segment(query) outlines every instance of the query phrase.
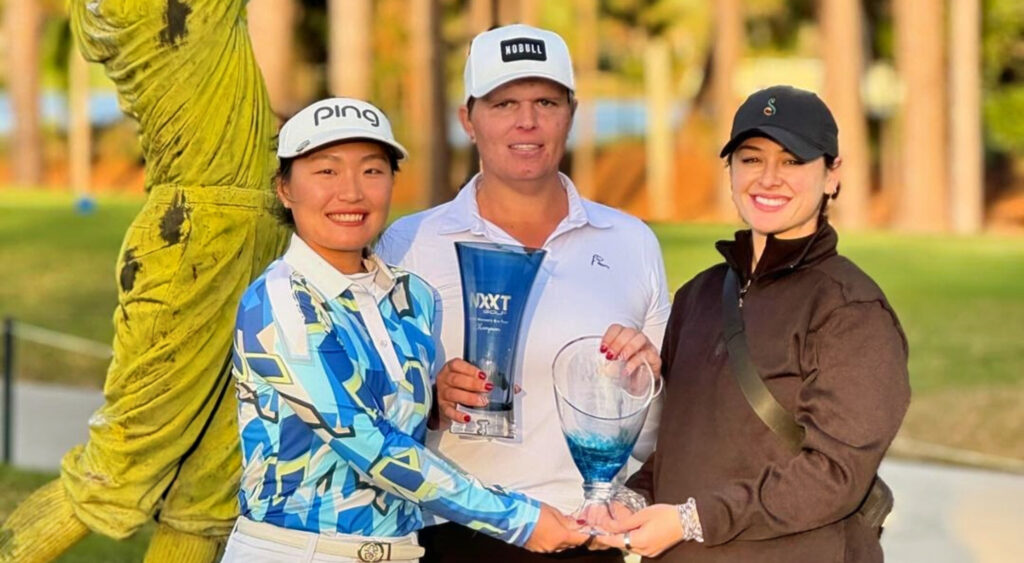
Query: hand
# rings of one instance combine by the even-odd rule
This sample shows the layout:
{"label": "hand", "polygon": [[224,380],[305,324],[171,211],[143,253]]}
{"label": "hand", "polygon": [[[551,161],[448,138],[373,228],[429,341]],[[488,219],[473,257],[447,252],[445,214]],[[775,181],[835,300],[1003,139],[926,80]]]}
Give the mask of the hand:
{"label": "hand", "polygon": [[[629,533],[631,547],[629,551],[646,557],[656,557],[683,540],[683,528],[680,522],[678,509],[674,505],[664,504],[656,504],[640,511],[626,518],[621,524]],[[594,544],[621,549],[625,549],[623,534],[596,536]]]}
{"label": "hand", "polygon": [[[625,520],[630,517],[633,513],[625,504],[617,501],[611,501],[609,505],[610,511],[604,509],[602,505],[594,504],[589,506],[587,511],[579,516],[586,520],[590,525],[607,533],[615,534],[624,532],[630,529],[623,525]],[[606,546],[600,546],[595,549],[606,549]]]}
{"label": "hand", "polygon": [[456,407],[460,404],[472,407],[483,407],[488,403],[487,394],[494,386],[486,381],[486,375],[474,365],[461,359],[456,358],[445,363],[436,377],[436,394],[442,429],[448,427],[452,421],[459,422],[469,422],[470,418],[468,414],[458,411]]}
{"label": "hand", "polygon": [[592,536],[581,531],[576,521],[548,505],[542,504],[539,518],[532,533],[524,546],[527,550],[543,553],[555,552],[580,545],[587,541]]}
{"label": "hand", "polygon": [[658,348],[649,340],[645,334],[635,329],[616,324],[611,324],[602,337],[602,341],[606,354],[610,355],[609,359],[617,357],[627,362],[627,371],[631,372],[641,365],[642,360],[646,360],[650,366],[656,379],[661,377],[661,358]]}

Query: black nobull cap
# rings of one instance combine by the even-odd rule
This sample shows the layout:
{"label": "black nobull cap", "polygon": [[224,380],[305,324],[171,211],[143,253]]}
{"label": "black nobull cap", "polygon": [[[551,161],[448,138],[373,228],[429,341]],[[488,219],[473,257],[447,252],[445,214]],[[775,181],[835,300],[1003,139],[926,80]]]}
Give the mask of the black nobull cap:
{"label": "black nobull cap", "polygon": [[812,160],[822,155],[838,156],[838,130],[834,117],[823,101],[812,92],[788,86],[773,86],[756,92],[748,97],[735,113],[729,142],[723,148],[719,157],[724,157],[732,153],[743,140],[755,136],[765,136],[777,142],[798,158],[805,160]]}

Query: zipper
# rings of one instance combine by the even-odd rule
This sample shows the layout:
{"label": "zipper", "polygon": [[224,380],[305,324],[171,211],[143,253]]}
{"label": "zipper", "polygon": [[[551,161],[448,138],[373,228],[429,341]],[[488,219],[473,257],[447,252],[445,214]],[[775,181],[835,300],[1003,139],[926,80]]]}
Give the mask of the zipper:
{"label": "zipper", "polygon": [[744,298],[748,291],[752,281],[752,278],[749,278],[739,292],[739,297],[738,304],[739,308],[742,308]]}

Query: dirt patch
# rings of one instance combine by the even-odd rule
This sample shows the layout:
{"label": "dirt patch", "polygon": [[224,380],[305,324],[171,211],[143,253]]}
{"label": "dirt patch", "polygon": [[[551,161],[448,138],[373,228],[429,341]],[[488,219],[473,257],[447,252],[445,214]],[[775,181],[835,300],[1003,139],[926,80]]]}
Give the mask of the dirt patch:
{"label": "dirt patch", "polygon": [[1024,460],[1024,383],[1005,386],[988,386],[964,389],[950,389],[914,396],[900,434],[918,440],[985,453]]}

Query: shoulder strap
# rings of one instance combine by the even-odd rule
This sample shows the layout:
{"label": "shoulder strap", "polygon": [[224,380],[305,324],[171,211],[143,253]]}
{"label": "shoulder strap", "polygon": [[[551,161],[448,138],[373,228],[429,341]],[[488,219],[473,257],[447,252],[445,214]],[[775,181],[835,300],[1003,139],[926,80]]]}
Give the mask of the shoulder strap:
{"label": "shoulder strap", "polygon": [[791,414],[782,407],[770,392],[751,361],[739,305],[739,280],[733,268],[728,268],[723,285],[722,296],[722,309],[724,334],[731,369],[747,401],[760,419],[792,449],[798,452],[803,441],[804,431],[795,421]]}
{"label": "shoulder strap", "polygon": [[[794,451],[800,450],[804,435],[804,429],[798,425],[792,415],[781,406],[770,392],[751,361],[739,303],[739,281],[735,271],[729,268],[723,281],[722,300],[723,330],[731,369],[748,403],[762,421]],[[881,478],[876,475],[868,492],[857,511],[865,520],[869,527],[879,529],[879,535],[887,515],[891,512],[894,500],[891,490]]]}

